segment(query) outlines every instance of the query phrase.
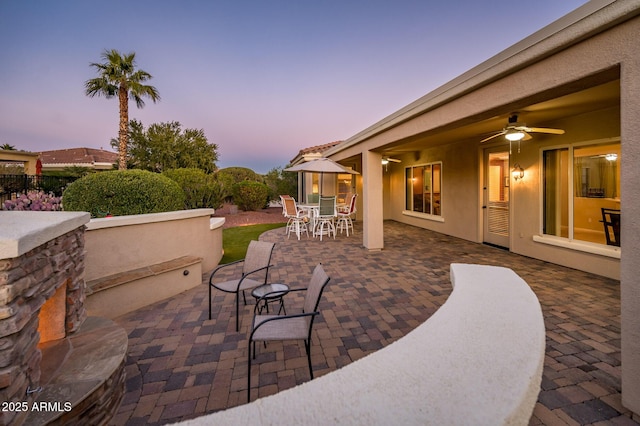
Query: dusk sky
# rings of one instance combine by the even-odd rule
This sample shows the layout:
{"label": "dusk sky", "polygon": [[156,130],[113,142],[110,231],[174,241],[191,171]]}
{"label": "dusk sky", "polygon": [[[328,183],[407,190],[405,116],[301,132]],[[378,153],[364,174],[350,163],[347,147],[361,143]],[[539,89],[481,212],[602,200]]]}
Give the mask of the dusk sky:
{"label": "dusk sky", "polygon": [[242,166],[263,173],[288,163],[302,148],[347,139],[587,2],[576,0],[543,0],[524,2],[510,0],[388,1],[282,1],[148,0],[99,2],[87,0],[0,0],[0,144],[8,143],[20,150],[35,151],[82,147],[111,149],[109,140],[118,136],[118,99],[88,98],[84,93],[84,81],[98,76],[88,64],[100,61],[104,48],[135,53],[138,67],[154,75],[149,84],[156,86],[162,98],[158,104],[148,101],[143,110],[130,103],[130,118],[139,120],[147,127],[154,123],[177,121],[185,128],[203,129],[210,143],[218,144],[219,167]]}

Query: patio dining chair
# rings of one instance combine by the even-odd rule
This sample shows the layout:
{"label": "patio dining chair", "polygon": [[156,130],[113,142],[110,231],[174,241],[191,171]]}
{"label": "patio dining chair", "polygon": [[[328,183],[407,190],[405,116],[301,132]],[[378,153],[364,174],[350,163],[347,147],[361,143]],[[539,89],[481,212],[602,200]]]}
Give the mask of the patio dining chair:
{"label": "patio dining chair", "polygon": [[350,199],[346,201],[349,203],[341,209],[338,209],[337,214],[337,218],[338,216],[336,227],[342,233],[345,229],[348,238],[350,228],[353,234],[353,222],[352,217],[356,212],[356,204],[357,194],[352,194]]}
{"label": "patio dining chair", "polygon": [[[235,293],[236,317],[236,331],[239,331],[239,297],[241,291],[242,293],[245,306],[246,300],[245,290],[251,289],[267,283],[269,269],[272,265],[270,263],[272,254],[275,244],[273,243],[252,240],[249,244],[245,258],[234,262],[218,266],[211,274],[209,280],[209,319],[212,319],[212,287],[227,293]],[[214,279],[219,272],[242,263],[242,271],[239,277],[224,281],[219,282],[215,282]]]}
{"label": "patio dining chair", "polygon": [[309,236],[307,225],[310,219],[308,215],[298,208],[294,199],[292,198],[285,198],[283,201],[285,208],[285,216],[288,220],[286,227],[287,238],[289,238],[291,232],[294,231],[299,241],[300,240],[300,236],[303,230]]}
{"label": "patio dining chair", "polygon": [[320,299],[324,289],[330,279],[319,263],[314,270],[309,285],[306,289],[292,289],[288,291],[306,291],[301,313],[285,315],[261,315],[255,311],[248,342],[247,402],[250,402],[251,380],[251,372],[252,358],[255,359],[256,349],[256,342],[266,342],[271,341],[300,340],[304,341],[310,375],[310,379],[313,380],[313,372],[311,360],[311,334],[315,316],[319,314],[318,308]]}
{"label": "patio dining chair", "polygon": [[335,240],[336,233],[334,221],[337,217],[336,200],[336,196],[325,197],[321,196],[319,200],[319,205],[318,212],[315,218],[314,230],[313,235],[315,236],[319,236],[322,242],[323,235],[333,236]]}
{"label": "patio dining chair", "polygon": [[279,196],[281,201],[282,211],[283,216],[286,216],[286,212],[285,199],[290,199],[292,198],[290,195],[286,194]]}

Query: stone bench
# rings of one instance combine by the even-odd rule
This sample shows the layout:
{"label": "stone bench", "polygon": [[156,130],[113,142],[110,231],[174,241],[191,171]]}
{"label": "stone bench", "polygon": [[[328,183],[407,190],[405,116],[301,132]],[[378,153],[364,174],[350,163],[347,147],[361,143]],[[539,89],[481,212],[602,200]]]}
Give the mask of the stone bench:
{"label": "stone bench", "polygon": [[202,280],[202,258],[189,255],[147,266],[117,273],[89,281],[87,281],[86,299],[86,308],[89,315],[113,318],[175,295],[201,284]]}
{"label": "stone bench", "polygon": [[[427,321],[393,344],[340,369],[298,386],[235,408],[183,422],[187,425],[232,424],[282,424],[287,425],[364,424],[371,425],[480,424],[485,425],[528,424],[539,392],[545,352],[545,329],[541,308],[537,298],[524,280],[507,268],[479,265],[451,264],[451,279],[454,289],[447,301]],[[316,345],[311,347],[312,352],[321,351]]]}

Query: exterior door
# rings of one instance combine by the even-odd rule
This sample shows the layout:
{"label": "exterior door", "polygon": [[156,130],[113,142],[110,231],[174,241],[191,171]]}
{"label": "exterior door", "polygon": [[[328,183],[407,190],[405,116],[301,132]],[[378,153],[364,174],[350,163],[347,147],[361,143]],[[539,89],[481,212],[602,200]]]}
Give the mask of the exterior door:
{"label": "exterior door", "polygon": [[484,242],[502,247],[509,248],[510,216],[509,212],[510,206],[510,182],[509,151],[500,151],[495,150],[485,150],[484,157],[484,184],[483,188],[484,196],[483,208],[484,224]]}

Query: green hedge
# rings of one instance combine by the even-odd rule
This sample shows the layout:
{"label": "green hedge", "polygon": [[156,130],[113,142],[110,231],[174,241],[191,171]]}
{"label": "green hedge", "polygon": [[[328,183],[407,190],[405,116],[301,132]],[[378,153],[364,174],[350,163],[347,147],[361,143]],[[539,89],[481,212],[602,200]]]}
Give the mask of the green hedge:
{"label": "green hedge", "polygon": [[179,169],[166,170],[163,174],[178,183],[182,189],[185,195],[184,209],[207,208],[218,208],[222,206],[224,195],[222,184],[218,181],[214,175],[205,173],[205,170],[194,168],[183,168]]}
{"label": "green hedge", "polygon": [[235,204],[241,209],[247,211],[252,211],[264,208],[268,202],[269,188],[264,184],[254,181],[243,181],[235,184],[233,187],[233,199]]}
{"label": "green hedge", "polygon": [[107,215],[126,215],[152,213],[180,210],[184,209],[185,194],[176,182],[162,175],[142,170],[118,170],[97,173],[87,175],[69,185],[63,194],[63,210],[68,211],[85,211],[90,212],[92,217],[103,217]]}

